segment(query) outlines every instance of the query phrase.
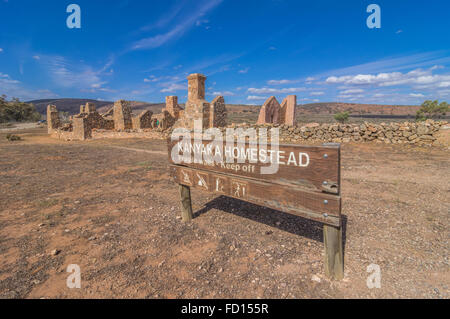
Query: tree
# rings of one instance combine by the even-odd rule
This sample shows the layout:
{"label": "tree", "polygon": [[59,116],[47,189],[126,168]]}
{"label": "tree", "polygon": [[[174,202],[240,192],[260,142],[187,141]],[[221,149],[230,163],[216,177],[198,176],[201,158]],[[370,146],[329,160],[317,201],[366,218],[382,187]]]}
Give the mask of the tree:
{"label": "tree", "polygon": [[5,95],[0,96],[0,123],[9,122],[13,122],[36,121],[40,119],[41,115],[37,112],[35,106],[32,104],[25,103],[20,101],[19,99],[15,98],[8,102]]}
{"label": "tree", "polygon": [[339,112],[334,115],[334,119],[339,122],[342,123],[344,123],[348,121],[349,117],[349,112]]}
{"label": "tree", "polygon": [[422,102],[421,108],[417,111],[416,116],[416,120],[420,121],[425,120],[429,118],[440,118],[441,116],[445,116],[448,111],[449,113],[449,106],[447,102],[441,102],[440,104],[438,100],[430,101],[432,100],[426,100],[423,104]]}

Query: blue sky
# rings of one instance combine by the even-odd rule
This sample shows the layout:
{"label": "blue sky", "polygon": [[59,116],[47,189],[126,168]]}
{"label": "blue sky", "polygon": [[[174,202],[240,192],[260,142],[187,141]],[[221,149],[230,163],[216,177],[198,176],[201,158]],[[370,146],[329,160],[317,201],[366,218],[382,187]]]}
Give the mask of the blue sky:
{"label": "blue sky", "polygon": [[[450,100],[450,1],[378,0],[367,1],[349,0],[344,1],[326,0],[305,1],[295,0],[195,0],[190,1],[154,0],[145,1],[137,0],[0,0],[0,93],[24,99],[77,97],[107,100],[126,99],[160,103],[168,95],[177,95],[182,103],[187,98],[187,74],[202,73],[207,76],[207,100],[212,100],[217,95],[224,95],[227,103],[261,104],[272,94],[280,99],[289,94],[296,94],[300,103],[339,101],[347,102],[391,104],[419,104],[426,99]],[[369,15],[365,9],[373,2],[381,7],[381,29],[369,29],[365,23]],[[81,7],[81,29],[68,29],[66,8],[73,2]]]}

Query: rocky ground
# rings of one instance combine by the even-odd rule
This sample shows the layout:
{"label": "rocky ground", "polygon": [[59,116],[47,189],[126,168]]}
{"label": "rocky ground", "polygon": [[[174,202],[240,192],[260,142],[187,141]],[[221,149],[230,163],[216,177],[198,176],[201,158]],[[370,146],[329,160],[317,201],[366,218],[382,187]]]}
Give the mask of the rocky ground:
{"label": "rocky ground", "polygon": [[[343,145],[343,212],[345,219],[345,280],[338,282],[326,280],[323,271],[322,225],[288,214],[195,190],[193,200],[196,217],[193,222],[184,225],[180,220],[178,187],[168,177],[166,141],[146,139],[97,140],[85,142],[65,142],[48,138],[41,129],[26,134],[21,132],[22,141],[8,142],[0,132],[0,298],[392,298],[449,298],[450,276],[449,259],[450,157],[448,148],[368,143],[362,144],[348,143]],[[68,264],[81,266],[82,289],[68,289],[66,284]],[[378,264],[381,270],[381,288],[369,289],[366,284],[369,264]]]}

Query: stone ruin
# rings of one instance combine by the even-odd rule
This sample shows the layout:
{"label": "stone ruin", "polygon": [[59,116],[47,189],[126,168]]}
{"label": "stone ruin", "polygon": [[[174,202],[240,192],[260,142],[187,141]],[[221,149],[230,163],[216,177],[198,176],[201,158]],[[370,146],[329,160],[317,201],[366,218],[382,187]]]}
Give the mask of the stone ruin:
{"label": "stone ruin", "polygon": [[61,126],[61,122],[59,116],[59,114],[55,105],[48,105],[47,110],[47,118],[48,128],[48,132],[50,135],[53,131]]}
{"label": "stone ruin", "polygon": [[177,127],[182,127],[192,130],[194,127],[194,120],[201,120],[203,128],[221,127],[225,127],[227,114],[223,96],[218,96],[210,103],[205,100],[205,86],[206,76],[199,74],[193,74],[188,77],[188,99],[186,103],[185,109],[179,107],[177,96],[170,96],[166,97],[166,106],[160,114],[155,114],[151,111],[147,110],[134,117],[129,101],[120,100],[114,103],[114,107],[103,114],[98,113],[94,104],[90,103],[80,106],[80,113],[72,117],[70,123],[62,124],[60,120],[58,112],[55,105],[49,105],[47,111],[48,130],[49,134],[62,139],[71,140],[84,140],[92,138],[93,132],[103,130],[115,132],[145,132],[149,130],[165,131]]}
{"label": "stone ruin", "polygon": [[185,110],[180,113],[179,120],[175,123],[175,127],[185,128],[189,130],[194,130],[194,120],[200,120],[202,124],[203,129],[211,128],[215,127],[218,128],[226,126],[227,114],[224,97],[222,96],[218,96],[210,103],[205,100],[205,86],[206,76],[199,74],[191,74],[188,78],[188,99],[185,106]]}
{"label": "stone ruin", "polygon": [[257,123],[258,125],[267,124],[283,124],[293,126],[295,122],[297,99],[296,95],[289,95],[284,99],[280,105],[276,98],[272,96],[266,100],[261,109],[258,119]]}
{"label": "stone ruin", "polygon": [[120,101],[115,102],[113,109],[113,113],[114,129],[118,131],[130,130],[133,128],[132,111],[130,106],[129,103],[123,100],[118,100]]}

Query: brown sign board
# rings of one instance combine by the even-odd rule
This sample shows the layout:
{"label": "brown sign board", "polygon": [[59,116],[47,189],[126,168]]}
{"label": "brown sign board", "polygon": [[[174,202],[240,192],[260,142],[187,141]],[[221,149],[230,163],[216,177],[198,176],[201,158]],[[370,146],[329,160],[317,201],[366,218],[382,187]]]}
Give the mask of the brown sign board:
{"label": "brown sign board", "polygon": [[[192,140],[188,143],[168,140],[168,144],[171,175],[178,184],[187,186],[243,200],[321,222],[330,225],[339,227],[341,222],[340,171],[340,145],[311,146],[281,145],[273,147],[269,145],[266,150],[255,144],[246,143],[242,145],[235,144],[228,147],[225,142],[211,145],[211,141],[197,141]],[[277,171],[271,174],[263,174],[263,167],[269,167],[273,163],[277,163]],[[214,155],[223,154],[221,162],[216,156],[211,162],[211,156],[206,160],[195,155]],[[234,157],[234,161],[227,161],[226,153]]]}
{"label": "brown sign board", "polygon": [[340,212],[341,200],[339,196],[318,193],[282,185],[247,178],[235,177],[230,175],[197,169],[191,169],[187,167],[170,165],[171,175],[174,179],[176,183],[206,191],[235,198],[289,213],[335,226],[340,226]]}
{"label": "brown sign board", "polygon": [[[195,155],[199,152],[206,154],[210,152],[215,155],[215,145],[211,145],[211,141],[202,141],[196,142],[192,139],[190,143],[168,140],[169,162],[173,164],[213,171],[231,175],[258,179],[296,187],[300,187],[319,192],[325,192],[340,195],[340,145],[316,146],[278,145],[278,149],[269,146],[264,149],[255,144],[246,143],[242,146],[235,144],[228,147],[224,141],[219,149],[224,160],[220,162],[216,161],[212,164],[208,163],[204,160],[195,162]],[[190,163],[183,160],[177,163],[173,162],[172,153],[181,154],[186,151],[190,151],[192,155]],[[262,174],[262,167],[270,167],[270,161],[278,163],[278,171],[273,174]],[[236,160],[230,164],[225,161],[227,155],[231,155]]]}

